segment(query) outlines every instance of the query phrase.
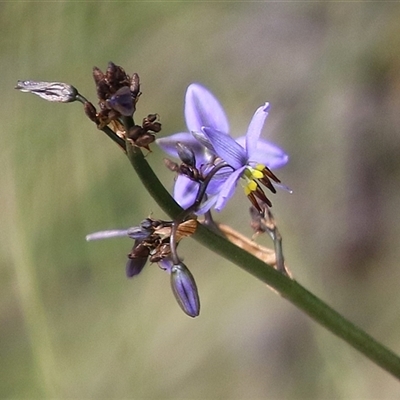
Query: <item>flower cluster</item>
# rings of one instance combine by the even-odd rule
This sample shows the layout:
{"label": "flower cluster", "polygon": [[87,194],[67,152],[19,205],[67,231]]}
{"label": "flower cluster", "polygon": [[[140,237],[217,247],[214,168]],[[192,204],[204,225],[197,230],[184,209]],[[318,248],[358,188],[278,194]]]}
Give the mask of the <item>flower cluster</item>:
{"label": "flower cluster", "polygon": [[125,73],[123,68],[110,62],[105,74],[97,67],[93,67],[93,76],[96,86],[97,94],[101,111],[97,115],[99,125],[108,125],[112,120],[116,120],[121,116],[132,116],[136,108],[136,104],[140,95],[140,83],[138,74],[134,73],[131,77]]}
{"label": "flower cluster", "polygon": [[[218,211],[222,210],[232,196],[239,181],[243,183],[244,191],[254,207],[261,212],[263,203],[272,206],[261,186],[262,184],[274,194],[276,191],[274,185],[281,182],[270,169],[278,168],[286,164],[288,160],[287,154],[277,146],[260,138],[261,132],[270,107],[268,102],[257,109],[252,118],[245,135],[235,140],[229,134],[229,124],[223,108],[213,94],[201,85],[194,83],[188,87],[185,98],[185,117],[188,131],[175,134],[165,138],[156,139],[156,143],[171,156],[180,158],[182,162],[180,165],[168,161],[168,166],[179,173],[174,188],[174,198],[184,209],[202,201],[197,208],[197,214],[202,214],[213,208]],[[183,157],[182,147],[185,154],[191,154],[191,157]],[[204,193],[203,198],[199,200],[199,193]],[[206,183],[207,187],[202,190]]]}
{"label": "flower cluster", "polygon": [[122,237],[127,236],[135,241],[131,251],[128,255],[128,259],[126,265],[126,273],[129,278],[136,276],[141,272],[148,261],[152,263],[157,263],[161,269],[169,273],[171,278],[171,286],[174,294],[179,304],[185,313],[192,317],[198,316],[200,311],[200,303],[196,284],[193,276],[187,267],[179,258],[176,251],[176,247],[182,238],[190,236],[195,232],[198,223],[193,219],[189,219],[177,225],[172,221],[165,221],[146,218],[140,225],[132,228],[121,230],[110,230],[93,233],[86,236],[86,240],[90,241],[115,237]]}
{"label": "flower cluster", "polygon": [[161,128],[157,114],[150,114],[143,120],[142,125],[132,125],[126,126],[126,117],[132,117],[136,109],[136,105],[141,94],[139,77],[136,72],[130,76],[125,72],[123,68],[110,62],[105,74],[97,67],[93,67],[93,76],[96,86],[97,94],[99,101],[100,112],[97,112],[94,106],[89,102],[85,102],[85,111],[88,117],[101,129],[111,123],[116,134],[124,140],[129,139],[131,143],[138,147],[142,147],[150,151],[149,144],[154,142],[156,133],[160,132]]}

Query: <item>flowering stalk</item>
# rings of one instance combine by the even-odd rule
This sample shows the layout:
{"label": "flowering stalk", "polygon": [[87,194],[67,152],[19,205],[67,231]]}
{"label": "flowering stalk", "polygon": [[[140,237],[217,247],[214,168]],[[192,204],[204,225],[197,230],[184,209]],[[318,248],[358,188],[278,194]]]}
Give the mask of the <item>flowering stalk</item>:
{"label": "flowering stalk", "polygon": [[[302,310],[317,322],[358,350],[375,363],[396,377],[400,379],[400,358],[369,335],[346,319],[290,277],[277,271],[273,267],[266,264],[249,253],[241,249],[223,237],[217,234],[207,227],[200,224],[192,237],[211,250],[237,265],[276,290],[283,297]],[[131,146],[127,146],[127,155],[136,172],[156,202],[171,218],[175,218],[183,211],[162,184],[147,162],[139,149],[135,149]]]}
{"label": "flowering stalk", "polygon": [[[140,146],[148,149],[148,145],[154,140],[154,134],[160,127],[151,115],[145,119],[142,126],[135,125],[132,117],[140,91],[138,75],[127,76],[122,69],[111,63],[105,75],[98,68],[93,71],[100,101],[101,112],[93,112],[94,106],[81,96],[71,86],[52,82],[20,81],[17,88],[23,91],[28,91],[50,101],[67,102],[77,100],[83,102],[86,114],[102,130],[125,150],[130,162],[145,187],[158,204],[174,221],[174,231],[182,216],[186,216],[189,211],[182,209],[161,183],[143,155]],[[342,316],[299,284],[287,274],[281,272],[240,248],[222,236],[206,226],[199,224],[193,237],[206,247],[242,268],[274,289],[281,295],[322,325],[394,376],[400,379],[400,358],[395,354]],[[196,108],[189,108],[187,118],[193,126],[197,138],[208,151],[201,148],[196,156],[208,160],[210,156],[219,157],[227,161],[234,170],[224,182],[224,187],[216,201],[216,210],[221,209],[233,193],[234,187],[240,178],[246,182],[246,193],[256,208],[261,195],[258,181],[272,191],[270,179],[277,183],[269,169],[272,162],[286,163],[285,155],[277,148],[258,140],[259,132],[268,109],[267,104],[257,110],[248,129],[245,147],[228,136],[228,129],[222,110],[217,119],[206,119],[205,128],[194,126],[204,117],[197,115],[192,115]],[[185,312],[192,316],[197,316],[200,309],[196,286],[193,278],[184,265],[175,256],[171,268],[171,284],[178,301]],[[128,269],[131,276],[140,272],[144,265],[138,251],[141,239],[136,231],[103,231],[103,237],[130,234],[136,239],[133,256],[139,256]],[[265,163],[252,163],[261,156],[256,144],[270,149],[270,156]],[[212,110],[220,106],[205,92],[206,102]],[[276,230],[267,226],[267,230],[274,235],[274,243],[279,243]],[[107,126],[111,123],[116,124],[116,133]],[[91,235],[90,239],[97,239],[102,235]],[[194,104],[199,100],[191,94]],[[123,129],[123,135],[117,135],[119,129]],[[148,253],[144,252],[142,257],[147,259]],[[284,268],[282,257],[280,268]],[[177,249],[173,238],[172,245]],[[111,79],[114,75],[118,79]]]}

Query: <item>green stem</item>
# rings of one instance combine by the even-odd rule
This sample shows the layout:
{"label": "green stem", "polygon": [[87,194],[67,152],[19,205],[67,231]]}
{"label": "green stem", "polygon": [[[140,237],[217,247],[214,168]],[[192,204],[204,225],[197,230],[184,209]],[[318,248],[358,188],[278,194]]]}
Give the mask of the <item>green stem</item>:
{"label": "green stem", "polygon": [[[294,280],[276,270],[212,231],[203,225],[199,225],[194,238],[206,247],[234,263],[276,290],[285,298],[303,311],[320,324],[358,350],[375,363],[396,377],[400,379],[400,358],[395,354],[345,318],[307,290]],[[145,159],[140,149],[134,148],[127,141],[127,155],[132,165],[148,191],[159,205],[171,218],[175,218],[183,211],[161,183]]]}

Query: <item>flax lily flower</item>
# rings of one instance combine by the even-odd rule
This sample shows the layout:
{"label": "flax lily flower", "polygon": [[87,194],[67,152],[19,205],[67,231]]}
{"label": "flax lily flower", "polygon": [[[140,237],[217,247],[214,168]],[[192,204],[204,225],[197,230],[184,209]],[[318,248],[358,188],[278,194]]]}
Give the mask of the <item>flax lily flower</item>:
{"label": "flax lily flower", "polygon": [[211,143],[215,153],[219,157],[232,167],[232,171],[230,175],[220,187],[214,207],[217,211],[221,211],[225,206],[234,193],[237,183],[241,177],[244,181],[244,187],[245,193],[257,209],[256,197],[271,206],[270,202],[264,195],[259,183],[261,183],[275,193],[275,189],[271,181],[280,184],[279,180],[272,172],[269,168],[278,168],[286,164],[288,160],[287,154],[278,147],[260,138],[261,133],[269,108],[269,103],[266,103],[257,109],[248,127],[246,135],[236,140],[229,136],[211,127],[203,127],[202,130],[205,136]]}
{"label": "flax lily flower", "polygon": [[[193,83],[188,87],[185,97],[185,120],[189,132],[182,132],[155,141],[159,146],[171,156],[178,157],[177,143],[181,143],[192,149],[196,160],[196,168],[209,170],[218,162],[225,162],[231,168],[224,168],[211,180],[206,192],[209,200],[199,209],[198,214],[204,213],[214,206],[217,211],[221,211],[232,196],[237,183],[241,177],[245,180],[245,192],[253,204],[257,204],[255,196],[270,205],[269,201],[263,194],[257,180],[267,186],[270,190],[275,191],[270,179],[278,183],[279,181],[269,168],[279,168],[287,163],[288,157],[284,151],[275,145],[260,138],[264,122],[268,114],[269,104],[267,103],[258,108],[251,121],[245,136],[240,137],[236,140],[229,135],[229,124],[225,113],[220,103],[209,90],[197,83]],[[199,187],[199,183],[183,175],[178,175],[174,189],[174,198],[184,209],[193,204]]]}

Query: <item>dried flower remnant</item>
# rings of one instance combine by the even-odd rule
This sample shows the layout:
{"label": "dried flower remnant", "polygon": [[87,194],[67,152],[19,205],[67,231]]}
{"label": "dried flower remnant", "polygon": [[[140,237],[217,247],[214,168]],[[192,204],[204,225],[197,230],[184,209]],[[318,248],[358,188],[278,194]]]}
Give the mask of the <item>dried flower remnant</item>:
{"label": "dried flower remnant", "polygon": [[59,82],[48,82],[42,81],[24,80],[19,80],[15,88],[24,92],[32,93],[37,95],[45,100],[52,102],[60,102],[64,103],[71,102],[75,101],[78,93],[77,89],[71,85],[65,83]]}
{"label": "dried flower remnant", "polygon": [[[143,119],[142,126],[135,125],[128,130],[126,137],[134,146],[144,148],[150,152],[151,152],[149,145],[155,141],[155,134],[161,131],[161,123],[158,121],[159,117],[157,114],[150,114]],[[121,134],[125,135],[124,133]]]}

